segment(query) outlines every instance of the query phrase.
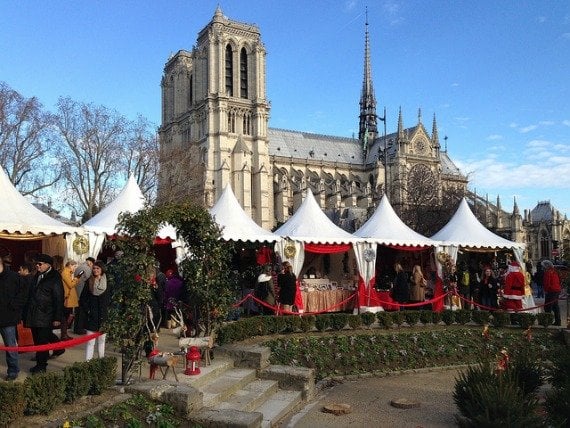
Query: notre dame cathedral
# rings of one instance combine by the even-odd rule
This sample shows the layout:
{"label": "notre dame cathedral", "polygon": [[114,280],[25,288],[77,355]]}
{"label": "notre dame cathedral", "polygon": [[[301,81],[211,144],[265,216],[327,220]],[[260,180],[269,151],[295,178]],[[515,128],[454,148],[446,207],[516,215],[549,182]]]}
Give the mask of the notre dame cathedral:
{"label": "notre dame cathedral", "polygon": [[360,97],[358,137],[346,138],[269,127],[270,105],[266,91],[266,52],[258,26],[230,20],[218,6],[211,21],[198,33],[196,45],[190,51],[180,50],[167,61],[162,79],[162,123],[159,131],[160,155],[159,200],[173,200],[190,197],[211,208],[226,185],[230,185],[243,208],[258,224],[269,230],[286,221],[301,203],[303,192],[310,189],[323,210],[342,227],[352,232],[362,225],[385,192],[396,211],[402,215],[408,207],[449,205],[449,197],[453,194],[456,207],[461,197],[466,196],[481,223],[501,236],[527,244],[528,258],[534,260],[570,253],[570,222],[547,202],[541,202],[532,210],[525,210],[521,216],[515,200],[512,214],[502,210],[499,197],[495,204],[469,191],[467,178],[448,156],[445,141],[442,149],[435,114],[428,129],[419,109],[415,125],[406,128],[400,109],[395,133],[386,134],[386,112],[378,112],[371,73],[368,22],[365,27],[363,81]]}

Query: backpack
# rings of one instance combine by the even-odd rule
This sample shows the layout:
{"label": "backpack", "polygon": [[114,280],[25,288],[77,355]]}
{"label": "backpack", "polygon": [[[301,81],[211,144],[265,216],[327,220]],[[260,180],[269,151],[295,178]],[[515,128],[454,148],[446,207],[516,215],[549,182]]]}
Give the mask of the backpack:
{"label": "backpack", "polygon": [[265,300],[269,293],[269,284],[268,280],[263,282],[259,282],[256,287],[255,294],[256,297],[261,300]]}

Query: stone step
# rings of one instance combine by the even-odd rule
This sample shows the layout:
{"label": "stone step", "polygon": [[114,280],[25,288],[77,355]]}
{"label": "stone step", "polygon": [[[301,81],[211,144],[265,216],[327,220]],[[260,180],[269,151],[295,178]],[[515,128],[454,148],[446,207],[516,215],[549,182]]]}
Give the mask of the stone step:
{"label": "stone step", "polygon": [[243,411],[252,411],[265,402],[269,398],[278,391],[278,381],[256,379],[239,390],[222,402],[221,402],[216,405],[216,409],[233,409]]}
{"label": "stone step", "polygon": [[206,366],[200,366],[200,374],[196,375],[184,375],[184,368],[179,369],[179,379],[184,383],[192,386],[198,389],[210,383],[226,372],[234,367],[234,361],[230,358],[217,358],[212,360],[211,364]]}
{"label": "stone step", "polygon": [[238,368],[233,368],[223,372],[206,384],[198,388],[203,394],[204,407],[213,407],[220,402],[225,400],[243,387],[256,379],[256,369]]}
{"label": "stone step", "polygon": [[288,414],[302,403],[302,391],[295,391],[279,390],[274,394],[265,401],[265,402],[254,410],[263,414],[262,427],[268,428],[274,426]]}

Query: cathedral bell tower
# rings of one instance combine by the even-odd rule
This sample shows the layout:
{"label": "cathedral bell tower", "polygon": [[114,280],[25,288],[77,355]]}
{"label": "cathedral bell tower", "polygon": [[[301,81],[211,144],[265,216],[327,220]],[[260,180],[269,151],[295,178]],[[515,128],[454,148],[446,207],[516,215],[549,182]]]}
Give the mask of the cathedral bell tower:
{"label": "cathedral bell tower", "polygon": [[257,26],[234,21],[227,18],[218,6],[211,21],[199,32],[196,44],[191,52],[180,50],[167,61],[161,83],[162,93],[162,123],[159,130],[160,152],[159,200],[175,200],[185,196],[202,202],[207,208],[213,205],[226,185],[230,185],[242,206],[259,225],[270,228],[269,219],[273,219],[273,197],[267,132],[270,106],[266,96],[266,52]]}

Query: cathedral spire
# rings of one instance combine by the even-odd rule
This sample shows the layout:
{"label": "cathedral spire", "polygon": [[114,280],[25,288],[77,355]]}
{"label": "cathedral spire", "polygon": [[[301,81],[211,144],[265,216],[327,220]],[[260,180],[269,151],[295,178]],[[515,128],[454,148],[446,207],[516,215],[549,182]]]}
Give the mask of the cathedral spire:
{"label": "cathedral spire", "polygon": [[377,135],[376,99],[374,93],[372,78],[370,58],[369,36],[368,27],[368,15],[366,9],[365,36],[365,52],[363,84],[362,88],[360,101],[359,130],[359,141],[361,142],[364,153],[366,154],[368,150],[368,146],[369,142],[373,142]]}
{"label": "cathedral spire", "polygon": [[516,196],[512,197],[514,198],[513,215],[519,215],[520,213],[518,205],[516,200]]}
{"label": "cathedral spire", "polygon": [[433,117],[432,134],[432,145],[437,148],[439,147],[439,140],[437,124],[436,120],[436,116],[435,113]]}
{"label": "cathedral spire", "polygon": [[398,122],[398,139],[400,140],[404,138],[404,134],[403,121],[401,105],[399,109]]}
{"label": "cathedral spire", "polygon": [[418,110],[418,125],[421,124],[422,124],[422,112],[420,107]]}

